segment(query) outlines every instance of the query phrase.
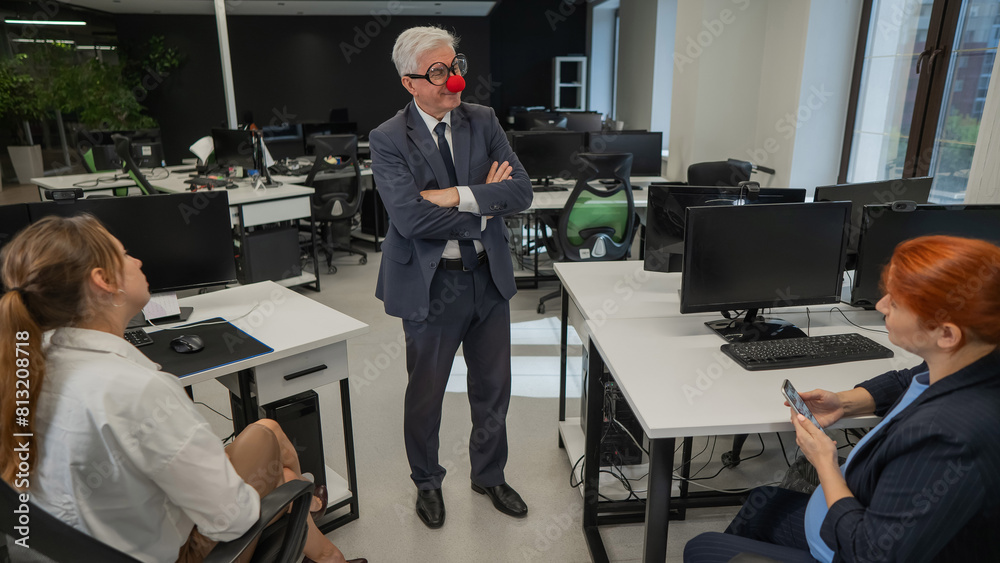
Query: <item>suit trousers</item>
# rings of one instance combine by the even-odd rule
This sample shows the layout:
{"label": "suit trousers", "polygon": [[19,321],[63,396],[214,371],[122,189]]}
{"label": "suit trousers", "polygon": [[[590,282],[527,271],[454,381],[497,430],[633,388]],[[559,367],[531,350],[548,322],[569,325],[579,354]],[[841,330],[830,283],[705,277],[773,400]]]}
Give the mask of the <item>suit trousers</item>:
{"label": "suit trousers", "polygon": [[[506,427],[506,418],[510,397],[511,378],[509,301],[503,298],[492,279],[488,264],[483,264],[471,271],[450,271],[439,268],[431,282],[429,312],[426,319],[418,322],[403,320],[408,377],[404,406],[404,434],[406,451],[411,470],[411,478],[419,490],[439,489],[447,470],[439,461],[439,434],[444,393],[458,347],[462,344],[468,372],[468,395],[471,409],[472,425],[469,447],[472,482],[485,488],[505,483],[504,470],[508,453]],[[447,453],[457,450],[449,445]]]}
{"label": "suit trousers", "polygon": [[782,562],[811,563],[816,561],[811,555],[805,535],[804,518],[810,494],[769,486],[754,489],[724,534],[716,532],[703,533],[689,541],[684,550],[684,563],[724,563],[741,553],[760,555]]}

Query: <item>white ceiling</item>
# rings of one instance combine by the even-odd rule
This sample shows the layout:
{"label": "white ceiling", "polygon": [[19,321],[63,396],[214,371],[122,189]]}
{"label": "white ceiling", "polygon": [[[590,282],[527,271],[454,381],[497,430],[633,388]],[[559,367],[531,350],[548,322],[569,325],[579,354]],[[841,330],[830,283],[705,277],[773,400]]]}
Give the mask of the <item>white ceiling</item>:
{"label": "white ceiling", "polygon": [[[413,0],[393,2],[362,0],[225,0],[227,14],[232,16],[247,15],[332,15],[355,16],[389,15],[408,16],[487,16],[497,2],[481,0]],[[66,0],[66,4],[118,14],[163,14],[186,15],[214,15],[214,0]]]}

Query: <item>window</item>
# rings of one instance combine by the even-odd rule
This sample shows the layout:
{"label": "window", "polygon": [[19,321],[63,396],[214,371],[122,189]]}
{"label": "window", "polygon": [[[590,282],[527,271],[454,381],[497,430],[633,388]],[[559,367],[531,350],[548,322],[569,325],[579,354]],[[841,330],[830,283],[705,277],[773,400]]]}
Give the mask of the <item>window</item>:
{"label": "window", "polygon": [[945,203],[963,200],[994,59],[1000,37],[1000,0],[865,0],[841,166],[840,182],[859,182],[930,175],[935,178],[931,194],[931,202]]}

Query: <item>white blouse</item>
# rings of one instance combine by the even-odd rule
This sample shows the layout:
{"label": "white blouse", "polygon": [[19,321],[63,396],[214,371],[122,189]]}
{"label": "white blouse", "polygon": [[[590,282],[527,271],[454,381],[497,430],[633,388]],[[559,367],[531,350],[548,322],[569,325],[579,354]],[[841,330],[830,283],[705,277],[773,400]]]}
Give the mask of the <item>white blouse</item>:
{"label": "white blouse", "polygon": [[221,443],[176,380],[119,337],[99,331],[65,327],[46,334],[47,369],[36,408],[34,430],[40,452],[27,489],[34,503],[70,525],[144,562],[174,562],[195,524],[203,535],[218,541],[229,541],[242,535],[259,518],[260,500],[258,493],[241,479],[226,456]]}

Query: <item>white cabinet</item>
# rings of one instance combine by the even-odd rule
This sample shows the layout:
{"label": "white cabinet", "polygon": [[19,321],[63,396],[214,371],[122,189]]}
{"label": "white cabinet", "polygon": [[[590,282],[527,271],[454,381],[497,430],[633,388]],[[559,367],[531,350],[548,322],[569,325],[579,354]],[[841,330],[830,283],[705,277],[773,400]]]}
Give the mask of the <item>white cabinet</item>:
{"label": "white cabinet", "polygon": [[553,105],[554,111],[587,111],[587,56],[565,56],[563,57],[555,57],[553,61]]}

